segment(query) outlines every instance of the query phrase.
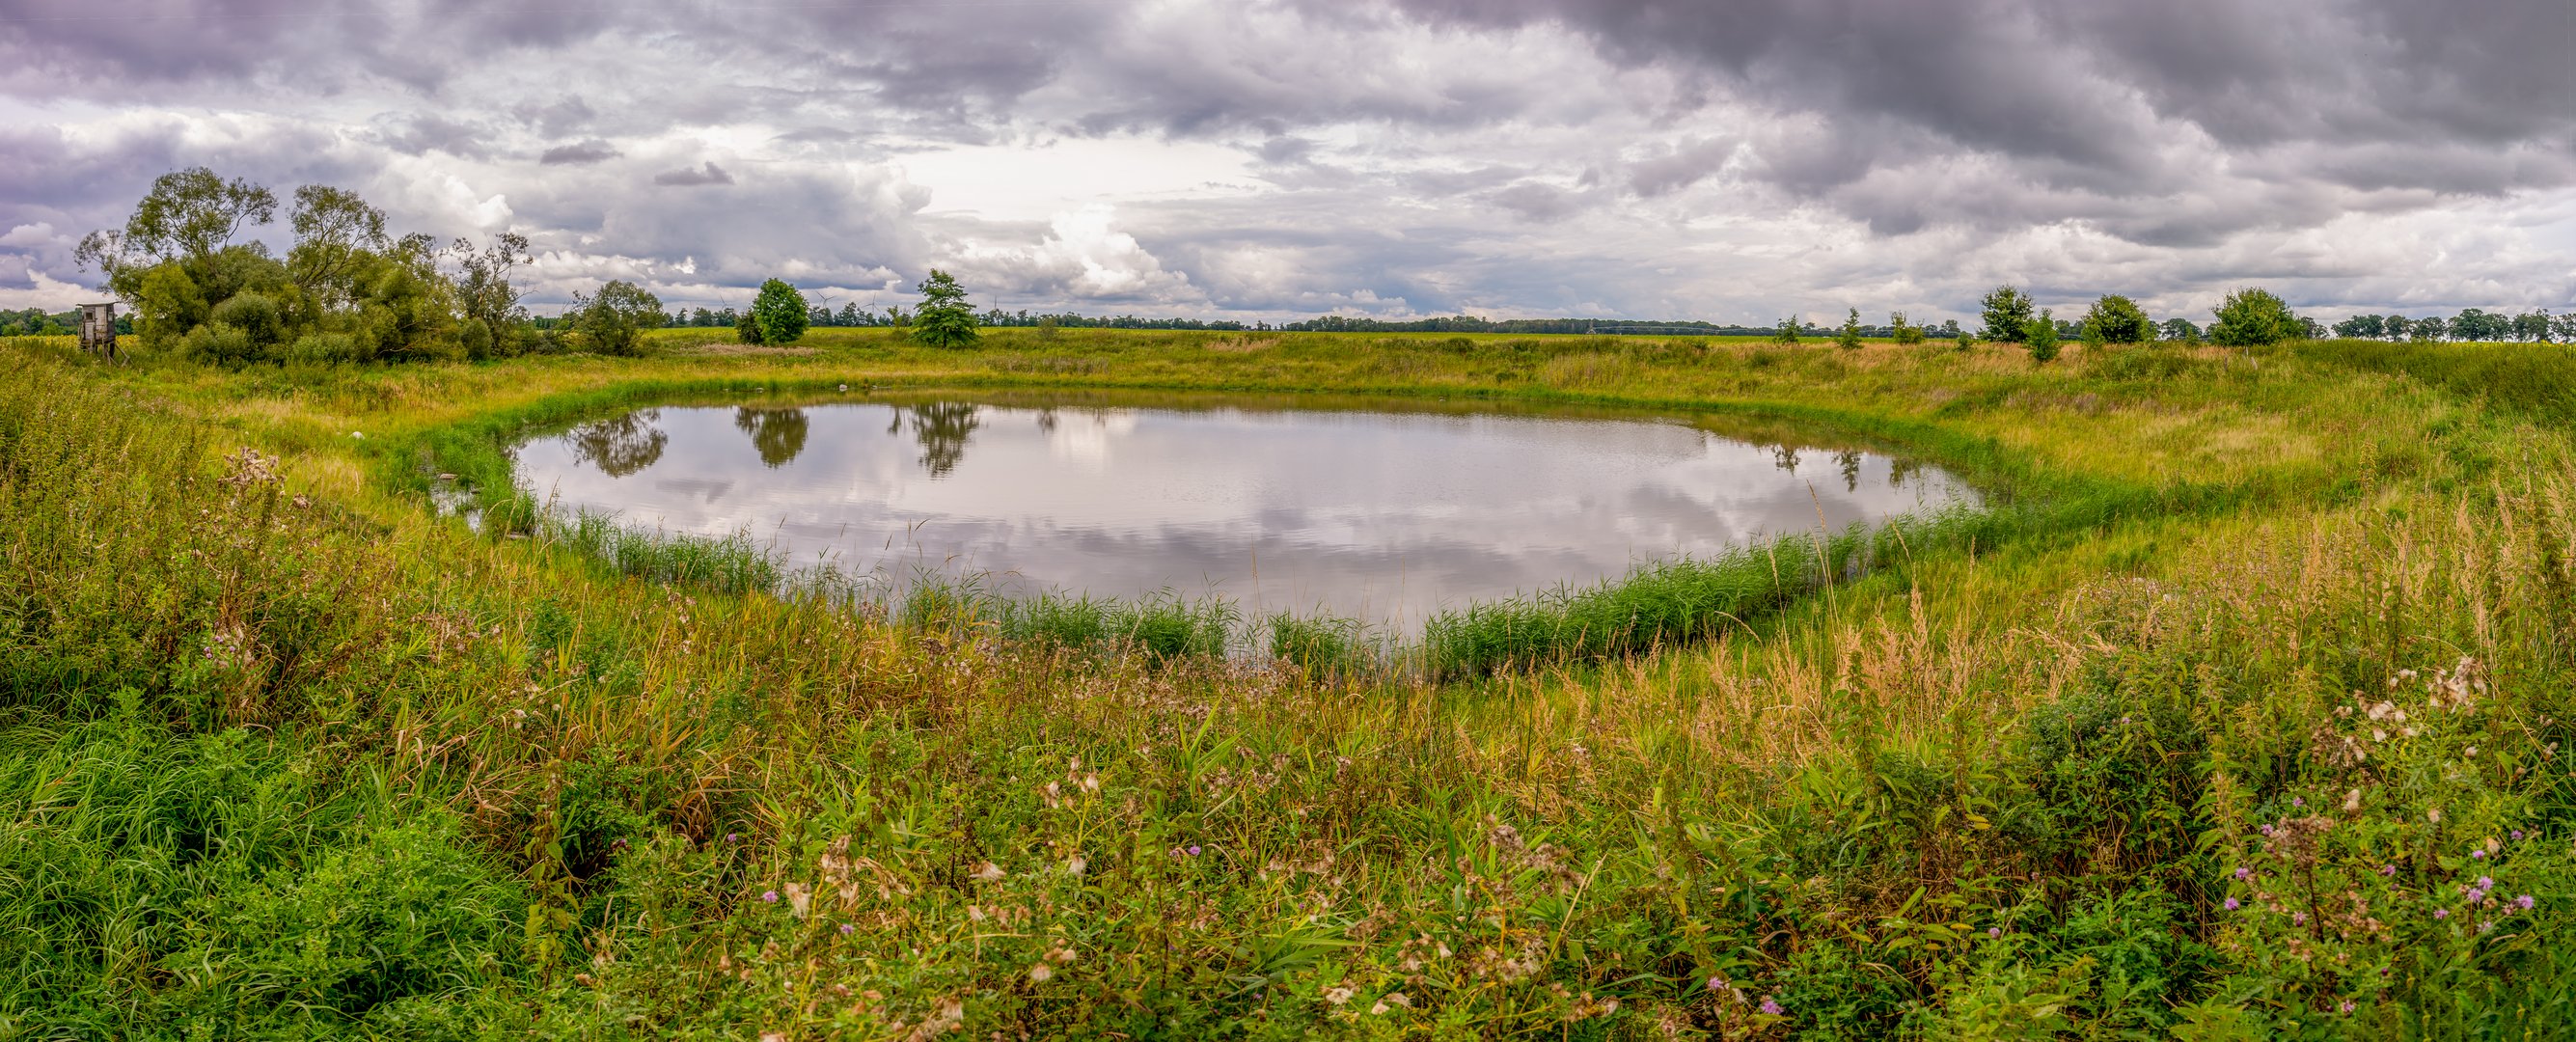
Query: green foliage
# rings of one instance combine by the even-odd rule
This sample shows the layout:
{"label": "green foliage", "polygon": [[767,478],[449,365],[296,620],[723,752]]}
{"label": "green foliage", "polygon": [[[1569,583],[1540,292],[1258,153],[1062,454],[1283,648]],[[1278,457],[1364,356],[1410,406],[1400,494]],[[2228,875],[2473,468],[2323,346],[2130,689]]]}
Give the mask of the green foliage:
{"label": "green foliage", "polygon": [[1983,328],[1979,338],[1987,342],[2010,343],[2025,343],[2034,320],[2034,304],[2028,296],[2013,286],[2005,285],[1996,288],[1980,300]]}
{"label": "green foliage", "polygon": [[2209,340],[2220,345],[2238,347],[2268,345],[2300,335],[2302,326],[2284,301],[2267,291],[2256,287],[2232,291],[2214,311],[2215,319],[2208,332]]}
{"label": "green foliage", "polygon": [[2126,296],[2104,295],[2092,305],[2082,323],[2087,343],[2129,344],[2140,343],[2155,339],[2155,326],[2142,309]]}
{"label": "green foliage", "polygon": [[757,339],[747,342],[772,345],[791,344],[802,338],[809,323],[810,309],[804,296],[791,285],[781,280],[773,278],[765,281],[760,288],[747,317],[757,331]]}
{"label": "green foliage", "polygon": [[2025,328],[2021,338],[2035,362],[2044,364],[2055,359],[2060,352],[2057,327],[2050,312],[2043,309],[2037,318],[2032,319]]}
{"label": "green foliage", "polygon": [[1772,337],[1773,342],[1784,346],[1795,345],[1800,342],[1800,329],[1799,320],[1794,317],[1785,317],[1778,322]]}
{"label": "green foliage", "polygon": [[1839,329],[1837,335],[1837,345],[1844,350],[1857,350],[1862,347],[1861,326],[1856,308],[1851,309],[1846,320]]}
{"label": "green foliage", "polygon": [[586,297],[577,293],[565,317],[571,333],[592,351],[608,355],[631,356],[639,353],[642,333],[661,324],[663,317],[660,300],[651,293],[623,280],[612,280],[602,286],[596,296]]}
{"label": "green foliage", "polygon": [[[931,347],[956,348],[971,346],[979,340],[978,319],[962,288],[945,272],[933,269],[919,287],[924,300],[909,318],[910,335],[915,341]],[[897,315],[897,325],[905,324],[905,317]]]}
{"label": "green foliage", "polygon": [[1908,323],[1904,312],[1895,312],[1891,318],[1892,337],[1895,342],[1901,345],[1917,345],[1925,342],[1926,334],[1922,327]]}

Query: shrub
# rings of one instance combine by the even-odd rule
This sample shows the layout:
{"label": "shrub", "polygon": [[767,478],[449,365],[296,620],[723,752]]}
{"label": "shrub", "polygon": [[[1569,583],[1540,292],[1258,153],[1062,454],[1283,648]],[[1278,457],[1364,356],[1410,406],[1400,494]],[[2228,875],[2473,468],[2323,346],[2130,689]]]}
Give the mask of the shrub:
{"label": "shrub", "polygon": [[750,342],[773,345],[791,344],[801,338],[809,324],[811,313],[808,303],[800,291],[782,280],[771,278],[762,284],[747,317],[756,328],[758,339]]}
{"label": "shrub", "polygon": [[2154,338],[2155,326],[2140,307],[2124,296],[2105,295],[2092,305],[2083,322],[2088,343],[2130,344],[2144,342]]}
{"label": "shrub", "polygon": [[2269,345],[2298,335],[2303,327],[2280,298],[2260,288],[2246,288],[2230,293],[2214,311],[2216,320],[2208,331],[2209,339],[2221,345],[2239,347]]}
{"label": "shrub", "polygon": [[1984,328],[1980,337],[1987,342],[2023,343],[2028,335],[2033,319],[2033,301],[2012,285],[1999,286],[1982,299],[1981,306]]}
{"label": "shrub", "polygon": [[2059,355],[2058,332],[2050,311],[2042,310],[2038,317],[2027,323],[2021,338],[2027,347],[2035,362],[2045,364]]}
{"label": "shrub", "polygon": [[595,297],[575,296],[574,307],[568,311],[566,317],[575,334],[594,352],[613,355],[633,355],[639,352],[642,332],[659,326],[664,319],[661,302],[651,293],[623,280],[614,280],[603,285]]}

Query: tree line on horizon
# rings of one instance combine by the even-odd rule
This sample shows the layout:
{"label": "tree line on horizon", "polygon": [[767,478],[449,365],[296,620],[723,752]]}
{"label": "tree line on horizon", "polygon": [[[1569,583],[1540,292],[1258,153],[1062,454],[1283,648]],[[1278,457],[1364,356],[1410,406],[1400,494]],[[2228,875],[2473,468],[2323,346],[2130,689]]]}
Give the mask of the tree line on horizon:
{"label": "tree line on horizon", "polygon": [[[893,327],[928,345],[973,344],[981,327],[1088,328],[1227,331],[1763,336],[1785,341],[1827,336],[1854,347],[1862,337],[1914,342],[1929,338],[2017,343],[2047,360],[2059,341],[2257,344],[2295,337],[2576,343],[2576,313],[2462,311],[2453,317],[2362,314],[2331,325],[2297,314],[2268,290],[2239,290],[2216,309],[2207,327],[2180,316],[2154,322],[2127,296],[2103,295],[2078,319],[2059,319],[2014,286],[1999,287],[1981,301],[1982,328],[1913,325],[1899,312],[1885,325],[1862,325],[1856,308],[1838,330],[1791,318],[1767,327],[1704,322],[1559,318],[1494,320],[1467,315],[1399,321],[1332,315],[1282,323],[975,309],[954,277],[935,269],[918,288],[924,297],[915,308],[817,305],[783,279],[766,280],[749,309],[665,309],[654,294],[628,281],[610,280],[554,318],[530,315],[515,274],[534,259],[525,236],[506,232],[479,246],[462,238],[443,246],[425,234],[391,235],[384,212],[344,189],[312,184],[295,189],[287,218],[295,240],[282,258],[261,241],[234,242],[242,230],[274,221],[281,201],[265,187],[196,167],[160,176],[121,229],[95,231],[80,242],[75,258],[105,275],[106,289],[133,308],[117,325],[152,349],[209,362],[347,362],[493,358],[548,351],[637,352],[643,331],[663,326],[732,327],[746,344],[789,344],[814,327]],[[0,312],[0,335],[63,335],[76,326],[76,313]]]}

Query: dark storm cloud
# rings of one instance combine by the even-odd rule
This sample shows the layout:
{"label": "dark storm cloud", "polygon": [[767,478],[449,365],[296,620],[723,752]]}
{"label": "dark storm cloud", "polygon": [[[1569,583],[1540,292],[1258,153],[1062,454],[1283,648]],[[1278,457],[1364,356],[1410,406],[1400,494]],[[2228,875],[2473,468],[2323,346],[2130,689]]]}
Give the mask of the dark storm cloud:
{"label": "dark storm cloud", "polygon": [[686,187],[718,185],[730,185],[734,183],[733,177],[714,162],[706,161],[701,168],[672,170],[656,174],[652,180],[655,185]]}
{"label": "dark storm cloud", "polygon": [[622,152],[605,141],[591,139],[548,148],[541,154],[540,163],[546,165],[583,165],[596,163],[622,156]]}

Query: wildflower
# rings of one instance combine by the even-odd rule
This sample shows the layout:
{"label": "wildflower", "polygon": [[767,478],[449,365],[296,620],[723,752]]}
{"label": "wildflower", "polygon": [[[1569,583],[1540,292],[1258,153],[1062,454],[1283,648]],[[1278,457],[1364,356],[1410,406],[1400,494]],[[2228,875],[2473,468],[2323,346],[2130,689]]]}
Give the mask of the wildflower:
{"label": "wildflower", "polygon": [[2513,903],[2521,909],[2527,911],[2532,909],[2535,904],[2535,900],[2532,895],[2525,894],[2517,897]]}
{"label": "wildflower", "polygon": [[2486,856],[2486,852],[2482,849],[2473,849],[2469,856],[2473,859],[2478,859],[2483,860]]}
{"label": "wildflower", "polygon": [[2493,886],[2493,880],[2489,876],[2480,876],[2476,882],[2476,888],[2482,891],[2491,890]]}
{"label": "wildflower", "polygon": [[2234,873],[2235,877],[2241,881],[2249,879],[2252,873],[2249,867],[2239,866]]}
{"label": "wildflower", "polygon": [[2512,830],[2509,834],[2512,840],[2518,842],[2525,838],[2522,830]]}
{"label": "wildflower", "polygon": [[2295,925],[2305,925],[2308,918],[2307,913],[2301,911],[2299,912],[2294,912],[2292,917]]}
{"label": "wildflower", "polygon": [[854,925],[845,923],[840,925],[839,931],[843,936],[848,936],[854,933]]}
{"label": "wildflower", "polygon": [[777,891],[773,890],[767,890],[762,895],[762,900],[767,903],[776,903],[779,899],[779,895]]}
{"label": "wildflower", "polygon": [[1990,927],[1987,932],[1990,939],[2000,938],[2002,931],[1999,927]]}
{"label": "wildflower", "polygon": [[1767,1015],[1778,1016],[1783,1014],[1784,1010],[1776,1001],[1774,997],[1766,996],[1758,1008],[1760,1012]]}
{"label": "wildflower", "polygon": [[1054,973],[1053,969],[1044,962],[1040,962],[1033,965],[1028,972],[1030,979],[1037,983],[1043,983],[1051,979]]}
{"label": "wildflower", "polygon": [[1321,996],[1330,1004],[1336,1006],[1345,1005],[1356,993],[1356,988],[1346,985],[1326,989]]}
{"label": "wildflower", "polygon": [[2350,1000],[2346,1000],[2340,1003],[2339,1011],[2346,1014],[2352,1013],[2356,1007],[2354,1003]]}
{"label": "wildflower", "polygon": [[2449,914],[2447,909],[2436,908],[2432,914],[2435,919],[2446,919]]}
{"label": "wildflower", "polygon": [[1721,990],[1725,986],[1725,982],[1723,978],[1718,976],[1712,976],[1705,981],[1706,990],[1715,991]]}
{"label": "wildflower", "polygon": [[2230,897],[2223,902],[2223,906],[2226,910],[2231,911],[2240,909],[2240,903],[2236,898]]}
{"label": "wildflower", "polygon": [[1003,879],[1006,874],[998,865],[988,861],[983,863],[972,875],[975,880],[988,882]]}
{"label": "wildflower", "polygon": [[2492,931],[2495,924],[2492,922],[2481,922],[2478,929],[2478,933],[2485,934]]}
{"label": "wildflower", "polygon": [[2436,808],[2427,811],[2427,822],[2434,824],[2439,824],[2443,818],[2440,810]]}
{"label": "wildflower", "polygon": [[2273,826],[2267,823],[2260,826],[2259,832],[2266,837],[2272,836],[2274,832]]}
{"label": "wildflower", "polygon": [[1202,848],[1197,845],[1192,845],[1186,848],[1189,855],[1193,857],[1199,856]]}
{"label": "wildflower", "polygon": [[738,837],[737,833],[728,832],[725,837],[725,842],[730,843],[736,841]]}
{"label": "wildflower", "polygon": [[2294,797],[2292,802],[2294,807],[2299,808],[2304,808],[2304,799],[2301,797]]}

